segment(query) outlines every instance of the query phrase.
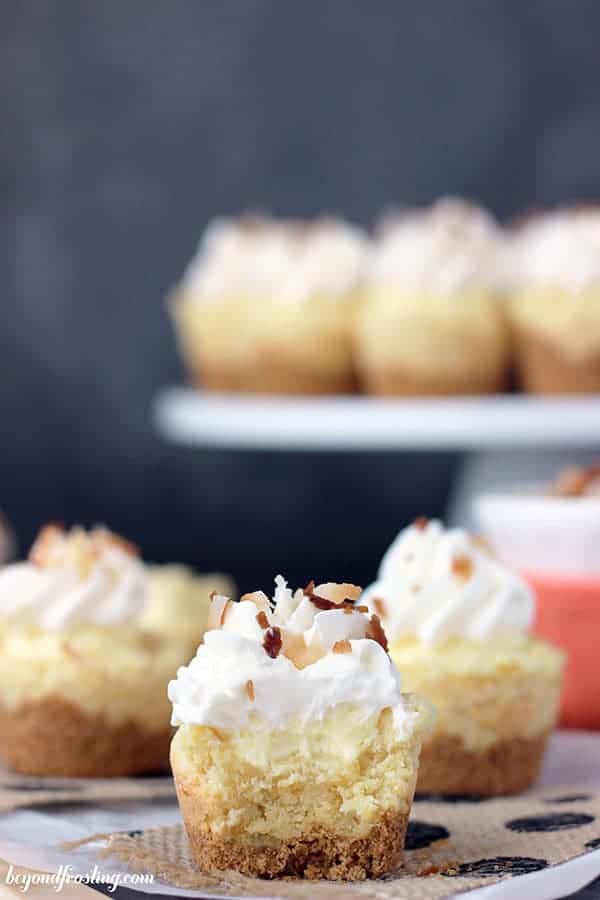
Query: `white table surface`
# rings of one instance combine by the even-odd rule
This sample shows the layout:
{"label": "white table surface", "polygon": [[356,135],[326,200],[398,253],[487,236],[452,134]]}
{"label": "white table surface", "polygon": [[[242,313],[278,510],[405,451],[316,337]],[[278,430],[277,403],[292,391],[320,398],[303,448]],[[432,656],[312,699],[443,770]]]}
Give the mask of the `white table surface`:
{"label": "white table surface", "polygon": [[[101,806],[56,806],[19,811],[0,815],[0,857],[14,864],[45,871],[56,871],[59,865],[71,865],[74,871],[82,874],[91,871],[96,863],[106,872],[119,871],[119,863],[98,857],[98,849],[90,846],[67,852],[60,848],[61,842],[83,839],[94,834],[172,824],[181,821],[176,801],[150,803],[126,803]],[[600,790],[600,734],[561,731],[552,736],[541,777],[537,785],[548,790],[565,786]],[[572,863],[502,882],[502,900],[535,897],[539,900],[560,897],[578,889],[600,874],[600,850],[587,854]],[[191,897],[207,896],[197,891],[183,891],[158,882],[143,889],[147,893]],[[492,885],[468,894],[469,898],[487,900],[500,895]],[[531,884],[535,885],[535,893],[531,893]]]}

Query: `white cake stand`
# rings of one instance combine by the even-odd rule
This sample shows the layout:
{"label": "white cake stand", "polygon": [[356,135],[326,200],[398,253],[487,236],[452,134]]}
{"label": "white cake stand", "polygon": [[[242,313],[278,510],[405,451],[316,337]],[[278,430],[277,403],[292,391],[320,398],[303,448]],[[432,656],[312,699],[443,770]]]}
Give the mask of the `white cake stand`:
{"label": "white cake stand", "polygon": [[541,481],[551,477],[565,463],[591,461],[600,451],[600,395],[540,398],[524,395],[443,398],[301,397],[238,395],[202,392],[189,388],[175,387],[162,390],[155,402],[155,423],[164,439],[189,446],[249,449],[327,451],[377,451],[386,450],[461,451],[465,454],[448,509],[448,521],[471,526],[471,498],[481,491]]}

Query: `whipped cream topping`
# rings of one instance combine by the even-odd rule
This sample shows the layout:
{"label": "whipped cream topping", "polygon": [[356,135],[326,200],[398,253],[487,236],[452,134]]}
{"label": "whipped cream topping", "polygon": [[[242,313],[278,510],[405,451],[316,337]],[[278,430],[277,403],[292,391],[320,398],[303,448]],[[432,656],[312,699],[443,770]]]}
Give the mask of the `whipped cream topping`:
{"label": "whipped cream topping", "polygon": [[387,655],[385,638],[377,615],[371,615],[365,607],[354,607],[352,601],[361,591],[353,586],[328,584],[291,591],[282,577],[277,575],[273,601],[261,592],[245,595],[237,604],[218,594],[212,597],[208,631],[193,660],[179,669],[176,680],[170,682],[168,692],[173,708],[172,724],[206,725],[227,730],[240,729],[256,717],[274,728],[284,727],[291,718],[300,717],[301,721],[321,720],[332,707],[345,703],[358,705],[366,717],[390,706],[399,731],[410,726],[412,713],[403,707],[398,673]]}
{"label": "whipped cream topping", "polygon": [[383,287],[392,284],[411,289],[453,295],[467,288],[488,287],[497,283],[499,272],[499,255],[502,243],[502,233],[494,218],[487,211],[457,198],[447,197],[439,200],[430,207],[413,209],[397,214],[383,223],[378,242],[372,256],[370,268],[370,282]]}
{"label": "whipped cream topping", "polygon": [[419,520],[400,533],[383,557],[376,582],[366,589],[360,600],[379,614],[392,641],[410,637],[431,644],[454,638],[482,641],[496,638],[514,640],[523,639],[532,623],[534,612],[534,595],[523,580],[493,558],[484,544],[461,529],[447,529],[438,521]]}
{"label": "whipped cream topping", "polygon": [[205,301],[215,301],[225,297],[256,299],[273,299],[298,302],[318,295],[328,300],[344,297],[356,288],[363,275],[368,248],[367,238],[359,228],[335,219],[324,219],[306,224],[262,219],[216,220],[207,229],[200,243],[197,255],[188,267],[183,280],[183,290],[186,295]]}
{"label": "whipped cream topping", "polygon": [[510,241],[510,268],[512,280],[517,284],[528,284],[563,287],[575,293],[600,284],[600,207],[560,209],[534,216],[515,231]]}
{"label": "whipped cream topping", "polygon": [[67,532],[56,526],[45,526],[31,550],[29,560],[8,565],[0,571],[0,619],[31,625],[47,631],[56,631],[82,625],[114,626],[123,624],[137,617],[143,609],[146,595],[146,569],[132,546],[103,528],[95,528],[88,532],[76,527]]}

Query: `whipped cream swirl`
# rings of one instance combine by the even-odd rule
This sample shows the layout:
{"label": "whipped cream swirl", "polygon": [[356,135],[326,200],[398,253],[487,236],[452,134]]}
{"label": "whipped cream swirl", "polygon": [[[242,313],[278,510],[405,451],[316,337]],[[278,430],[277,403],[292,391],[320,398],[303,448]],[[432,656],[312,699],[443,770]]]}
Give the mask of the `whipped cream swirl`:
{"label": "whipped cream swirl", "polygon": [[360,599],[379,614],[392,641],[410,638],[433,644],[453,638],[481,641],[495,639],[522,640],[532,624],[535,604],[533,593],[523,580],[493,558],[485,546],[462,529],[447,529],[438,521],[419,520],[400,533],[383,557],[376,582],[367,588]]}
{"label": "whipped cream swirl", "polygon": [[575,293],[600,284],[600,208],[584,207],[557,210],[533,216],[514,232],[510,242],[510,266],[512,279],[517,285],[559,286]]}
{"label": "whipped cream swirl", "polygon": [[288,720],[298,717],[304,722],[322,719],[331,708],[341,704],[358,704],[366,717],[391,706],[398,731],[410,727],[412,713],[404,708],[398,673],[384,649],[385,639],[377,616],[370,615],[366,607],[355,608],[350,600],[361,592],[353,586],[327,584],[292,592],[283,578],[277,575],[275,592],[272,603],[263,592],[246,595],[237,604],[218,594],[212,599],[208,631],[193,660],[179,669],[176,680],[170,682],[168,692],[173,708],[172,724],[206,725],[227,730],[240,729],[256,717],[274,728],[284,727]]}
{"label": "whipped cream swirl", "polygon": [[430,291],[444,295],[453,295],[468,288],[488,288],[498,281],[502,233],[494,218],[485,210],[457,198],[447,197],[426,208],[410,209],[395,215],[383,223],[370,265],[370,280],[373,284],[384,287],[391,284],[411,290]]}
{"label": "whipped cream swirl", "polygon": [[182,288],[185,295],[205,301],[216,301],[225,297],[236,299],[302,301],[318,295],[324,299],[343,298],[356,288],[362,277],[369,244],[366,237],[359,228],[334,219],[324,219],[305,224],[262,218],[232,220],[216,220],[208,227],[200,244],[196,258],[191,262],[184,276]]}
{"label": "whipped cream swirl", "polygon": [[45,526],[33,546],[28,561],[11,564],[0,570],[0,618],[11,623],[28,624],[46,631],[57,631],[83,625],[109,626],[122,625],[139,616],[144,606],[147,588],[146,569],[130,544],[102,528],[94,528],[89,533],[78,527],[66,532],[56,526]]}

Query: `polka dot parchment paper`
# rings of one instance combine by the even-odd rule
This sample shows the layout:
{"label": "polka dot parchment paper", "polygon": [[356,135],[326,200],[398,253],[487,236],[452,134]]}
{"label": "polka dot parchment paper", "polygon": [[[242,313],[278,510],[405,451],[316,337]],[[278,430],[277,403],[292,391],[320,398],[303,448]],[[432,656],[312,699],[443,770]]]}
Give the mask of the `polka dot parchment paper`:
{"label": "polka dot parchment paper", "polygon": [[133,871],[153,873],[157,878],[176,887],[201,890],[216,896],[303,898],[330,900],[361,898],[426,900],[447,897],[462,891],[545,869],[600,847],[600,793],[585,793],[567,788],[554,788],[510,798],[479,799],[466,797],[449,800],[433,796],[418,797],[414,803],[407,835],[403,867],[380,880],[357,882],[314,882],[288,879],[266,880],[245,877],[230,871],[211,876],[197,869],[192,860],[184,827],[180,825],[103,836],[103,855],[116,857]]}

